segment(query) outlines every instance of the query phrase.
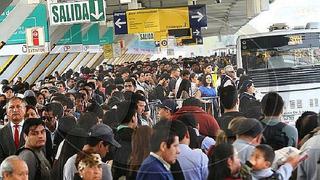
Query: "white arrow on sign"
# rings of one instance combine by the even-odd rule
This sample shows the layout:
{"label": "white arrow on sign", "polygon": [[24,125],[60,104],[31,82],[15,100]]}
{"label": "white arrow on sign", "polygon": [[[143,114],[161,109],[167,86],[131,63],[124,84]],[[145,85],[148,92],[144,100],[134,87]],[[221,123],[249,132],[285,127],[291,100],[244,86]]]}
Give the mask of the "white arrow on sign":
{"label": "white arrow on sign", "polygon": [[199,19],[196,21],[200,22],[204,16],[203,15],[202,13],[198,12],[197,11],[197,15],[194,15],[190,17],[193,19]]}
{"label": "white arrow on sign", "polygon": [[126,22],[119,22],[122,20],[120,18],[118,19],[117,20],[115,23],[116,26],[119,26],[117,27],[121,29],[122,26],[120,26],[126,24]]}
{"label": "white arrow on sign", "polygon": [[200,35],[200,31],[197,29],[192,33],[195,34],[197,36],[199,36]]}
{"label": "white arrow on sign", "polygon": [[91,17],[92,16],[97,20],[101,19],[99,18],[103,15],[102,11],[100,14],[99,11],[99,5],[97,0],[94,1],[95,9],[95,13],[91,13]]}

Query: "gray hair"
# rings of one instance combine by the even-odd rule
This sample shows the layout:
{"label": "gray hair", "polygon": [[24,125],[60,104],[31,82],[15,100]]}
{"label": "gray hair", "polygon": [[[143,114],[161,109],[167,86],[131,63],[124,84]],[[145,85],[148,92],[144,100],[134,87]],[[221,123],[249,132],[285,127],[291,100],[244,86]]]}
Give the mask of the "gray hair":
{"label": "gray hair", "polygon": [[13,173],[14,169],[12,165],[12,161],[19,160],[23,161],[19,156],[13,155],[8,157],[1,163],[0,168],[0,177],[3,177],[3,173],[6,172],[11,173],[9,174]]}

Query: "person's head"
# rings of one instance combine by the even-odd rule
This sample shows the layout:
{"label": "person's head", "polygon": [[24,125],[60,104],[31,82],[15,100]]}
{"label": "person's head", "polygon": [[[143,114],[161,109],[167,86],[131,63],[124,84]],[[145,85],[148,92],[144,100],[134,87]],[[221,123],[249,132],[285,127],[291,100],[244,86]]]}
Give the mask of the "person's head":
{"label": "person's head", "polygon": [[58,92],[63,94],[64,93],[66,92],[66,86],[64,82],[63,81],[59,81],[57,82],[56,83],[56,87],[58,88]]}
{"label": "person's head", "polygon": [[203,69],[203,73],[206,74],[211,74],[212,72],[212,68],[211,64],[207,63],[208,64],[204,64]]}
{"label": "person's head", "polygon": [[89,136],[87,142],[88,145],[94,148],[95,153],[101,154],[100,155],[101,157],[105,157],[107,155],[109,151],[111,146],[116,146],[114,147],[119,148],[122,146],[114,139],[114,135],[112,129],[108,126],[104,124],[97,124],[93,126],[92,126],[89,131]]}
{"label": "person's head", "polygon": [[298,135],[299,139],[301,139],[313,130],[319,126],[318,119],[318,114],[314,112],[310,111],[306,111],[300,116],[296,122],[296,127],[298,131]]}
{"label": "person's head", "polygon": [[73,94],[75,95],[75,107],[77,112],[83,112],[85,109],[86,105],[85,102],[86,104],[85,99],[85,95],[81,93],[77,93]]}
{"label": "person's head", "polygon": [[40,89],[40,93],[44,95],[46,97],[44,98],[48,100],[50,96],[50,93],[48,87],[43,87]]}
{"label": "person's head", "polygon": [[188,70],[182,70],[181,75],[182,79],[184,79],[189,80],[190,76],[190,71]]}
{"label": "person's head", "polygon": [[139,71],[138,73],[137,71],[138,79],[137,80],[142,83],[143,82],[146,80],[145,77],[145,73],[143,71]]}
{"label": "person's head", "polygon": [[140,126],[133,132],[132,136],[132,140],[131,142],[132,146],[132,150],[130,158],[130,169],[134,170],[138,170],[142,162],[150,153],[150,140],[153,130],[151,127],[147,126]]}
{"label": "person's head", "polygon": [[160,121],[155,125],[153,129],[153,133],[150,140],[150,150],[158,155],[165,161],[170,164],[172,164],[176,162],[177,157],[180,152],[179,145],[179,138],[171,129],[171,122],[169,121]]}
{"label": "person's head", "polygon": [[247,73],[245,71],[243,68],[238,68],[236,72],[236,76],[239,78]]}
{"label": "person's head", "polygon": [[178,78],[180,75],[180,71],[181,71],[179,66],[173,66],[171,70],[171,76],[176,77],[174,78]]}
{"label": "person's head", "polygon": [[242,84],[239,90],[240,93],[247,92],[247,93],[252,95],[253,94],[255,93],[255,88],[252,80],[245,80]]}
{"label": "person's head", "polygon": [[28,167],[24,160],[19,157],[20,156],[12,155],[3,160],[0,167],[0,178],[1,176],[3,180],[28,180]]}
{"label": "person's head", "polygon": [[262,137],[263,130],[263,126],[260,121],[257,120],[253,118],[237,117],[238,118],[234,118],[229,124],[230,128],[232,131],[237,137],[237,139],[243,139],[247,141],[251,141],[249,143],[256,145],[260,144]]}
{"label": "person's head", "polygon": [[45,98],[44,94],[37,92],[36,95],[37,103],[40,105],[45,105]]}
{"label": "person's head", "polygon": [[175,120],[171,122],[171,128],[174,133],[178,136],[180,144],[185,144],[189,145],[190,143],[190,137],[189,135],[187,126],[182,122],[179,120]]}
{"label": "person's head", "polygon": [[23,125],[23,129],[25,141],[25,147],[33,149],[40,149],[45,146],[46,140],[46,136],[45,123],[39,118],[30,118],[26,120]]}
{"label": "person's head", "polygon": [[167,87],[169,83],[170,75],[168,73],[164,73],[160,75],[162,76],[159,77],[159,84],[163,86],[163,87]]}
{"label": "person's head", "polygon": [[228,65],[224,68],[226,75],[227,75],[231,77],[231,78],[235,78],[236,76],[235,70],[234,69],[232,65]]}
{"label": "person's head", "polygon": [[250,158],[250,162],[252,165],[252,169],[256,171],[262,170],[265,169],[270,168],[273,162],[275,157],[275,153],[270,145],[262,144],[261,145],[257,145],[252,153]]}
{"label": "person's head", "polygon": [[229,110],[232,109],[238,110],[239,101],[238,96],[237,89],[233,86],[229,85],[231,86],[228,86],[221,88],[220,101],[224,108]]}
{"label": "person's head", "polygon": [[136,104],[137,113],[140,115],[142,115],[145,111],[146,104],[146,100],[145,96],[139,93],[135,93],[133,96],[132,100],[133,98],[133,100]]}
{"label": "person's head", "polygon": [[89,154],[81,152],[77,154],[76,165],[79,175],[83,180],[101,180],[102,178],[102,163],[101,158],[99,154]]}
{"label": "person's head", "polygon": [[62,103],[55,102],[51,102],[53,103],[46,104],[42,113],[42,117],[43,117],[45,124],[46,122],[46,127],[47,127],[52,130],[56,128],[56,124],[58,120],[62,117],[64,112],[63,107],[61,104]]}
{"label": "person's head", "polygon": [[118,108],[118,115],[120,123],[120,124],[127,125],[131,128],[135,129],[137,127],[138,123],[136,108],[136,105],[132,102],[126,101],[119,103],[117,110]]}
{"label": "person's head", "polygon": [[14,93],[12,87],[8,86],[3,86],[2,88],[2,92],[3,92],[7,99],[12,99],[10,98],[14,97]]}
{"label": "person's head", "polygon": [[159,109],[158,114],[159,119],[164,119],[171,120],[172,116],[173,113],[175,112],[178,105],[177,104],[174,100],[170,99],[167,99],[162,102],[162,103],[158,105]]}
{"label": "person's head", "polygon": [[34,106],[30,105],[27,105],[26,108],[25,119],[32,118],[38,118],[40,117],[37,110]]}
{"label": "person's head", "polygon": [[9,122],[10,121],[15,124],[17,124],[21,122],[24,118],[26,111],[26,103],[22,98],[16,97],[14,97],[10,99],[7,105],[6,111]]}
{"label": "person's head", "polygon": [[283,110],[284,102],[282,98],[278,93],[274,92],[269,92],[262,98],[261,103],[262,111],[265,116],[279,116],[282,114]]}
{"label": "person's head", "polygon": [[197,74],[193,73],[191,73],[190,76],[190,80],[193,84],[194,83],[198,84],[199,82],[198,83],[198,78]]}
{"label": "person's head", "polygon": [[67,85],[69,89],[73,89],[75,87],[76,83],[76,82],[73,78],[69,78],[67,81]]}
{"label": "person's head", "polygon": [[212,75],[210,74],[206,74],[202,76],[202,82],[203,86],[207,87],[208,86],[212,86]]}
{"label": "person's head", "polygon": [[135,92],[136,88],[136,81],[134,79],[130,78],[128,79],[126,79],[124,83],[124,91]]}
{"label": "person's head", "polygon": [[216,146],[210,158],[209,163],[209,172],[208,179],[226,179],[227,177],[231,177],[235,175],[239,172],[241,167],[240,160],[238,156],[238,152],[236,150],[232,145],[232,144],[223,143]]}
{"label": "person's head", "polygon": [[190,98],[189,98],[183,101],[182,106],[182,107],[187,106],[191,106],[202,107],[201,101],[199,99],[192,97]]}

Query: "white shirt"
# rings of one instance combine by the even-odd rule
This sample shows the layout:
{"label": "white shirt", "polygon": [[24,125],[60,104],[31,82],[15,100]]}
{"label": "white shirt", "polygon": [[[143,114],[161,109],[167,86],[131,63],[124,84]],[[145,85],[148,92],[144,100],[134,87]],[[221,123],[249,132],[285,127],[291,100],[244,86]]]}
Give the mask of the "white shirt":
{"label": "white shirt", "polygon": [[[24,120],[23,120],[17,125],[19,125],[18,129],[19,133],[19,137],[18,135],[20,141],[20,135],[22,131],[23,123],[24,125]],[[14,140],[15,134],[14,135],[15,132],[15,126],[14,128],[15,124],[11,122],[10,123],[11,128],[13,137]]]}
{"label": "white shirt", "polygon": [[166,170],[170,171],[170,167],[171,167],[169,163],[168,163],[164,160],[163,159],[163,158],[156,154],[152,152],[150,152],[150,155],[154,157],[160,161],[164,166],[166,169]]}

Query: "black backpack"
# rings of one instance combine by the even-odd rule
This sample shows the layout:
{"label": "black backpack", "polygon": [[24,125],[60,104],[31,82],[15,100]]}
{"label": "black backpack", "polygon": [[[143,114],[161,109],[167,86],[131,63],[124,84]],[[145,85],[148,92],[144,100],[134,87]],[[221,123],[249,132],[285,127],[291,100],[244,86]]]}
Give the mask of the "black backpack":
{"label": "black backpack", "polygon": [[18,155],[23,151],[26,150],[31,151],[35,158],[36,158],[37,164],[35,176],[35,179],[38,180],[38,179],[41,180],[41,162],[38,156],[37,155],[32,149],[24,147],[21,147],[21,148],[17,150],[15,154]]}
{"label": "black backpack", "polygon": [[263,135],[264,137],[261,144],[267,144],[271,146],[274,150],[278,150],[284,147],[287,147],[288,145],[289,139],[285,132],[282,132],[282,130],[286,125],[286,124],[281,122],[273,126],[268,125],[263,122],[262,123],[264,127]]}

